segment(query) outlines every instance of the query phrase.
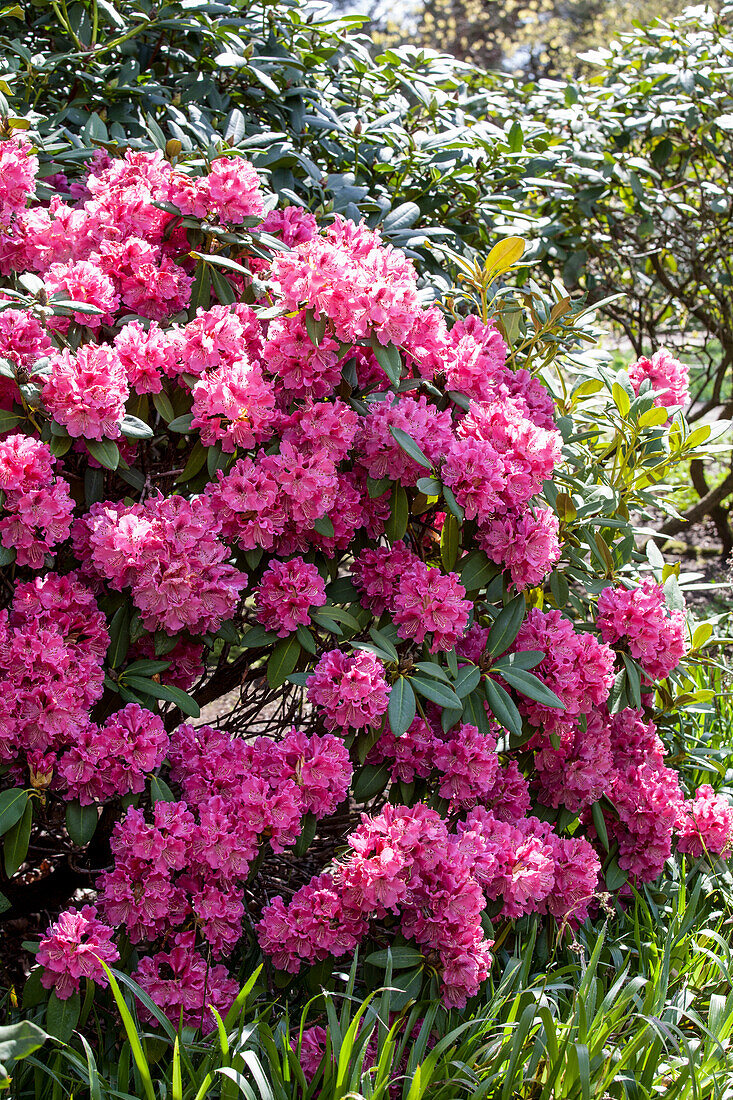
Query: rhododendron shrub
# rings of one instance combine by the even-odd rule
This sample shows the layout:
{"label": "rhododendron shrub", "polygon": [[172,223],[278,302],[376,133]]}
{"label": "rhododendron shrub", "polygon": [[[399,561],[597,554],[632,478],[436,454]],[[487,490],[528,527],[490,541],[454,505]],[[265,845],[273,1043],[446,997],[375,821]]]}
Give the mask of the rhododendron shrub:
{"label": "rhododendron shrub", "polygon": [[[564,298],[506,311],[496,287],[522,249],[515,239],[498,245],[446,308],[432,302],[413,262],[364,224],[273,205],[251,164],[224,153],[205,165],[136,149],[94,153],[72,191],[34,190],[39,157],[27,137],[0,142],[0,373],[0,562],[4,607],[0,614],[0,810],[9,915],[28,915],[44,881],[59,910],[41,934],[34,996],[77,1003],[83,982],[106,986],[106,963],[119,963],[171,1021],[210,1029],[234,1000],[243,968],[261,955],[271,980],[298,990],[359,949],[370,974],[389,951],[412,951],[404,996],[429,992],[460,1008],[490,974],[495,930],[531,913],[571,936],[604,894],[656,878],[676,846],[691,859],[727,856],[733,847],[733,810],[706,784],[696,792],[671,765],[665,739],[679,695],[703,707],[688,677],[710,632],[694,633],[679,584],[654,547],[642,555],[629,516],[649,508],[651,487],[705,441],[690,436],[681,412],[685,370],[663,353],[613,377],[580,347],[583,318]],[[569,390],[559,370],[572,349],[584,371]]]}

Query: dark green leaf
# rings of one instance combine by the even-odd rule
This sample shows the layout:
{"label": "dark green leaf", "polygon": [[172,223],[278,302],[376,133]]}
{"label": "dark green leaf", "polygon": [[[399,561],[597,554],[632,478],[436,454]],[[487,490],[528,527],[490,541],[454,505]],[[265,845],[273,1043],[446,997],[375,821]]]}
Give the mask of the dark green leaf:
{"label": "dark green leaf", "polygon": [[193,413],[187,413],[174,419],[169,423],[168,427],[171,431],[182,434],[190,433],[193,417]]}
{"label": "dark green leaf", "polygon": [[489,560],[483,550],[473,550],[460,563],[460,580],[467,592],[478,591],[485,587],[498,572],[497,566]]}
{"label": "dark green leaf", "polygon": [[394,386],[398,385],[401,377],[402,367],[402,361],[399,349],[393,345],[383,345],[378,341],[376,337],[372,337],[370,343],[373,352],[378,363]]}
{"label": "dark green leaf", "polygon": [[480,670],[476,665],[470,664],[466,664],[459,668],[458,674],[455,680],[455,691],[458,696],[463,699],[474,691],[480,682],[481,674]]}
{"label": "dark green leaf", "polygon": [[54,990],[49,999],[46,1011],[46,1027],[50,1035],[62,1042],[67,1043],[71,1038],[79,1020],[81,1007],[80,996],[78,992],[73,993],[70,997],[64,1000],[59,999]]}
{"label": "dark green leaf", "polygon": [[494,656],[499,656],[509,648],[516,638],[526,613],[526,605],[524,596],[520,594],[510,601],[508,605],[502,609],[491,627],[487,644],[487,652]]}
{"label": "dark green leaf", "polygon": [[23,418],[8,411],[0,408],[0,434],[11,430],[21,423]]}
{"label": "dark green leaf", "polygon": [[260,624],[256,624],[244,634],[241,640],[241,645],[246,648],[263,648],[278,640],[278,636],[276,632],[267,630]]}
{"label": "dark green leaf", "polygon": [[395,736],[400,737],[406,732],[414,720],[416,712],[416,702],[414,692],[408,681],[404,676],[400,676],[393,684],[390,693],[388,709],[388,716],[391,729]]}
{"label": "dark green leaf", "polygon": [[200,708],[193,698],[181,689],[172,685],[165,685],[150,679],[123,674],[120,678],[120,682],[135,691],[140,692],[153,698],[174,703],[184,714],[196,718],[200,717]]}
{"label": "dark green leaf", "polygon": [[0,836],[4,834],[10,829],[22,818],[28,799],[28,794],[26,790],[18,788],[0,792]]}
{"label": "dark green leaf", "polygon": [[353,787],[353,797],[356,802],[363,803],[382,793],[388,784],[390,777],[389,767],[384,763],[379,765],[365,765],[358,771]]}
{"label": "dark green leaf", "polygon": [[460,709],[462,705],[460,700],[452,689],[438,681],[419,676],[410,676],[410,682],[415,691],[439,706],[451,709]]}
{"label": "dark green leaf", "polygon": [[335,531],[333,523],[329,516],[325,515],[315,520],[313,525],[316,532],[327,538],[333,538]]}
{"label": "dark green leaf", "polygon": [[499,723],[506,729],[517,737],[522,737],[522,720],[516,705],[504,688],[489,677],[485,677],[485,688],[487,700],[491,712]]}
{"label": "dark green leaf", "polygon": [[523,669],[506,667],[496,671],[507,683],[517,691],[541,705],[564,710],[565,706],[556,694],[550,689],[537,677]]}
{"label": "dark green leaf", "polygon": [[445,518],[441,534],[440,548],[442,565],[446,571],[452,571],[458,558],[460,534],[460,526],[455,516],[448,512]]}
{"label": "dark green leaf", "polygon": [[407,969],[423,965],[425,961],[423,954],[418,949],[405,945],[395,945],[388,949],[375,951],[366,957],[364,961],[372,965],[385,968],[391,958],[393,970]]}
{"label": "dark green leaf", "polygon": [[276,688],[284,684],[297,665],[301,650],[301,646],[295,635],[291,635],[290,637],[280,640],[274,649],[268,661],[266,673],[268,682],[271,688]]}
{"label": "dark green leaf", "polygon": [[610,851],[609,838],[601,804],[598,801],[592,804],[592,819],[599,839],[606,851]]}
{"label": "dark green leaf", "polygon": [[100,441],[94,440],[85,440],[86,446],[89,452],[100,465],[105,468],[113,471],[117,469],[120,461],[120,454],[116,443],[109,439],[104,439]]}
{"label": "dark green leaf", "polygon": [[15,874],[26,859],[30,838],[33,819],[33,802],[29,799],[26,803],[22,818],[5,834],[4,845],[4,861],[5,871],[9,878]]}
{"label": "dark green leaf", "polygon": [[390,426],[389,431],[402,450],[414,461],[419,464],[428,469],[432,469],[432,464],[413,438],[406,432],[398,427]]}
{"label": "dark green leaf", "polygon": [[153,803],[162,802],[172,802],[176,801],[176,796],[167,784],[157,775],[151,776],[151,796]]}
{"label": "dark green leaf", "polygon": [[395,484],[392,495],[391,508],[391,514],[385,526],[385,534],[391,543],[398,541],[403,537],[406,531],[409,518],[409,505],[407,495],[404,488],[400,484]]}
{"label": "dark green leaf", "polygon": [[83,806],[76,800],[67,804],[65,819],[67,832],[72,841],[79,847],[84,847],[92,838],[97,827],[98,819],[98,814],[96,805]]}
{"label": "dark green leaf", "polygon": [[117,668],[123,661],[128,651],[130,643],[131,606],[126,602],[113,615],[109,628],[110,642],[107,654],[107,661],[110,668]]}

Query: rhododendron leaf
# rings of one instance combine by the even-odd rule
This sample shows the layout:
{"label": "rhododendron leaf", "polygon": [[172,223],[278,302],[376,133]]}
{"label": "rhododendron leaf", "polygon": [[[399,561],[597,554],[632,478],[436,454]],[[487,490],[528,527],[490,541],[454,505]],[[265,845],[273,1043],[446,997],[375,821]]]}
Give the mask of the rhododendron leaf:
{"label": "rhododendron leaf", "polygon": [[331,538],[334,536],[335,532],[334,526],[332,521],[328,515],[324,515],[315,520],[313,525],[315,530],[324,537]]}
{"label": "rhododendron leaf", "polygon": [[383,495],[391,485],[391,482],[389,478],[382,478],[377,480],[367,477],[367,492],[370,499],[375,499]]}
{"label": "rhododendron leaf", "polygon": [[11,430],[21,423],[24,418],[4,409],[0,409],[0,434]]}
{"label": "rhododendron leaf", "polygon": [[633,706],[638,708],[642,706],[641,695],[641,675],[640,668],[628,654],[622,653],[621,655],[626,669],[627,677],[627,689]]}
{"label": "rhododendron leaf", "polygon": [[276,688],[284,684],[291,673],[295,670],[301,651],[300,643],[295,636],[291,636],[278,642],[273,651],[267,663],[266,676],[270,687]]}
{"label": "rhododendron leaf", "polygon": [[328,585],[326,589],[328,597],[332,602],[341,604],[346,603],[351,603],[358,599],[358,591],[352,580],[347,577],[340,577]]}
{"label": "rhododendron leaf", "polygon": [[322,316],[316,321],[312,310],[307,310],[305,314],[306,330],[311,343],[316,347],[320,346],[326,334],[326,317]]}
{"label": "rhododendron leaf", "polygon": [[554,570],[550,577],[550,589],[557,608],[562,609],[566,607],[569,599],[569,585],[564,573]]}
{"label": "rhododendron leaf", "polygon": [[676,575],[673,574],[666,578],[663,586],[666,604],[669,609],[673,611],[685,611],[685,600]]}
{"label": "rhododendron leaf", "polygon": [[577,518],[578,513],[570,495],[565,492],[559,492],[556,497],[554,508],[560,520],[565,523],[571,522]]}
{"label": "rhododendron leaf", "polygon": [[316,653],[316,642],[310,630],[302,624],[299,624],[296,629],[296,636],[301,646],[312,655]]}
{"label": "rhododendron leaf", "polygon": [[457,709],[462,705],[459,698],[451,688],[438,681],[430,680],[420,676],[410,676],[410,682],[413,688],[421,695],[440,706]]}
{"label": "rhododendron leaf", "polygon": [[328,617],[322,616],[317,612],[312,612],[311,617],[312,621],[323,629],[339,637],[343,636],[344,632],[338,624],[332,619]]}
{"label": "rhododendron leaf", "polygon": [[440,665],[433,661],[413,662],[413,667],[424,673],[449,685],[452,686],[449,678],[446,672]]}
{"label": "rhododendron leaf", "polygon": [[127,666],[124,671],[124,675],[132,674],[139,676],[150,677],[165,670],[170,667],[170,661],[157,660],[145,658],[134,662]]}
{"label": "rhododendron leaf", "polygon": [[565,706],[557,695],[538,678],[531,673],[522,669],[505,667],[496,671],[505,681],[517,691],[541,705],[564,710]]}
{"label": "rhododendron leaf", "polygon": [[398,385],[401,377],[402,369],[402,360],[399,348],[392,344],[384,346],[374,335],[370,341],[371,348],[378,363],[394,386]]}
{"label": "rhododendron leaf", "polygon": [[41,982],[41,977],[43,972],[43,968],[39,966],[34,966],[23,988],[22,1007],[26,1009],[35,1007],[46,1002],[49,996],[49,992],[43,986]]}
{"label": "rhododendron leaf", "polygon": [[695,629],[692,641],[692,647],[693,651],[701,650],[712,636],[713,632],[713,624],[709,622],[701,622]]}
{"label": "rhododendron leaf", "polygon": [[445,518],[441,532],[440,549],[442,565],[446,571],[453,571],[458,558],[460,541],[460,526],[457,519],[452,513],[448,513]]}
{"label": "rhododendron leaf", "polygon": [[107,439],[101,440],[85,440],[85,445],[90,453],[100,465],[112,471],[116,470],[120,462],[120,454],[117,445],[113,440]]}
{"label": "rhododendron leaf", "polygon": [[58,299],[51,295],[48,303],[53,307],[54,314],[63,313],[67,311],[87,315],[99,315],[104,312],[102,309],[90,303],[77,301],[66,299]]}
{"label": "rhododendron leaf", "polygon": [[66,828],[70,838],[78,847],[83,847],[91,840],[97,827],[98,815],[96,805],[82,806],[77,799],[67,805],[65,817]]}
{"label": "rhododendron leaf", "polygon": [[611,891],[617,891],[628,879],[628,871],[621,869],[615,856],[607,864],[602,871],[607,889]]}
{"label": "rhododendron leaf", "polygon": [[342,623],[351,630],[358,631],[360,628],[360,624],[351,613],[339,607],[330,605],[324,605],[317,610],[319,617],[333,620]]}
{"label": "rhododendron leaf", "polygon": [[120,686],[127,686],[136,692],[140,692],[152,698],[173,703],[186,715],[196,718],[200,717],[200,708],[193,698],[181,689],[172,685],[164,685],[153,680],[133,675],[128,676],[124,672],[120,679]]}
{"label": "rhododendron leaf", "polygon": [[624,709],[627,705],[626,686],[626,672],[625,668],[616,675],[607,700],[606,706],[611,714],[615,714]]}
{"label": "rhododendron leaf", "polygon": [[391,509],[390,517],[385,525],[385,534],[391,543],[398,541],[403,537],[407,529],[409,517],[409,507],[407,495],[404,488],[400,484],[395,484],[392,494]]}
{"label": "rhododendron leaf", "polygon": [[419,478],[416,484],[417,489],[429,499],[435,499],[440,495],[441,489],[441,483],[434,478]]}
{"label": "rhododendron leaf", "polygon": [[497,574],[497,566],[489,560],[484,551],[480,550],[475,550],[470,552],[459,562],[460,568],[459,574],[461,582],[467,592],[478,592]]}
{"label": "rhododendron leaf", "polygon": [[488,675],[484,681],[487,700],[491,713],[501,725],[517,738],[522,738],[522,720],[516,705],[507,692]]}
{"label": "rhododendron leaf", "polygon": [[512,599],[501,611],[495,620],[490,630],[486,648],[488,653],[494,656],[499,656],[511,646],[516,638],[525,616],[526,610],[525,597],[521,594]]}
{"label": "rhododendron leaf", "polygon": [[443,497],[450,512],[458,521],[459,523],[463,523],[465,519],[465,512],[461,505],[459,505],[452,490],[446,485],[442,487]]}
{"label": "rhododendron leaf", "polygon": [[17,556],[17,552],[15,548],[8,548],[0,545],[0,568],[7,566],[15,562]]}
{"label": "rhododendron leaf", "polygon": [[128,438],[141,439],[149,439],[153,437],[153,430],[148,424],[136,417],[126,413],[122,421],[121,428],[122,434]]}
{"label": "rhododendron leaf", "polygon": [[592,817],[596,832],[601,843],[607,852],[610,850],[609,838],[601,804],[598,800],[592,804]]}
{"label": "rhododendron leaf", "polygon": [[306,686],[309,678],[310,674],[306,672],[298,672],[296,673],[291,673],[287,678],[287,682],[302,687]]}
{"label": "rhododendron leaf", "polygon": [[219,302],[224,305],[232,305],[237,299],[237,294],[232,285],[223,273],[212,267],[211,274],[211,281],[214,292]]}
{"label": "rhododendron leaf", "polygon": [[388,707],[388,717],[391,730],[396,737],[400,737],[408,730],[416,715],[416,702],[414,692],[405,676],[400,676],[393,684],[390,693]]}
{"label": "rhododendron leaf", "polygon": [[546,655],[543,651],[533,650],[529,650],[510,653],[506,653],[497,659],[492,666],[493,671],[502,668],[516,668],[529,670],[537,666],[543,660]]}
{"label": "rhododendron leaf", "polygon": [[359,770],[353,785],[353,796],[356,802],[363,803],[382,793],[390,781],[390,772],[388,767],[385,763],[377,765],[365,765]]}
{"label": "rhododendron leaf", "polygon": [[153,803],[162,802],[172,802],[176,801],[176,796],[167,784],[158,775],[152,775],[150,789]]}
{"label": "rhododendron leaf", "polygon": [[376,951],[367,956],[364,961],[372,965],[383,968],[387,966],[387,962],[391,959],[393,970],[408,969],[424,965],[425,957],[418,949],[407,945],[398,945],[385,949]]}
{"label": "rhododendron leaf", "polygon": [[486,709],[484,702],[486,692],[478,688],[464,699],[461,714],[463,720],[474,726],[484,735],[488,735],[490,732],[489,722]]}
{"label": "rhododendron leaf", "polygon": [[[194,477],[202,468],[206,462],[207,452],[199,440],[197,440],[184,468],[182,472],[176,480],[174,484],[178,485],[184,483]],[[180,427],[182,432],[188,431],[190,427],[190,422],[192,418],[190,414],[178,418],[179,421],[188,421],[188,427]]]}
{"label": "rhododendron leaf", "polygon": [[51,452],[57,458],[62,457],[72,448],[73,440],[68,436],[54,436],[49,444]]}
{"label": "rhododendron leaf", "polygon": [[608,545],[600,532],[597,532],[594,537],[595,539],[595,545],[608,577],[613,577],[616,567],[616,563]]}
{"label": "rhododendron leaf", "polygon": [[153,405],[163,420],[168,423],[175,418],[175,412],[169,397],[163,390],[152,395]]}
{"label": "rhododendron leaf", "polygon": [[299,857],[304,855],[310,846],[315,836],[317,825],[317,819],[315,815],[311,813],[307,813],[301,820],[301,831],[293,850],[294,855]]}
{"label": "rhododendron leaf", "polygon": [[369,632],[370,636],[376,645],[387,655],[387,659],[393,662],[398,662],[399,658],[398,652],[394,644],[384,631],[374,627],[370,627]]}
{"label": "rhododendron leaf", "polygon": [[405,431],[391,424],[389,428],[390,433],[403,451],[417,463],[428,469],[433,469],[432,464],[413,438]]}
{"label": "rhododendron leaf", "polygon": [[210,275],[211,267],[200,259],[197,264],[189,304],[189,317],[194,318],[199,308],[208,310],[211,300],[211,286]]}
{"label": "rhododendron leaf", "polygon": [[492,280],[502,275],[521,259],[525,249],[525,241],[517,236],[509,236],[495,245],[490,251],[484,263],[484,275]]}
{"label": "rhododendron leaf", "polygon": [[26,803],[22,817],[16,823],[5,835],[4,844],[4,865],[6,874],[10,878],[16,873],[23,863],[27,855],[33,819],[33,802],[29,799]]}
{"label": "rhododendron leaf", "polygon": [[481,671],[476,665],[466,664],[459,668],[454,685],[456,694],[462,699],[471,694],[480,683]]}
{"label": "rhododendron leaf", "polygon": [[[446,733],[464,718],[464,709],[449,708],[445,707],[440,711],[441,727]],[[477,724],[471,720],[471,724],[477,725],[477,728],[479,728]]]}
{"label": "rhododendron leaf", "polygon": [[23,816],[28,800],[28,792],[23,789],[17,788],[0,792],[0,836],[9,831]]}
{"label": "rhododendron leaf", "polygon": [[223,452],[221,445],[219,443],[207,449],[206,463],[209,476],[213,478],[217,471],[226,469],[229,464],[232,457],[230,454]]}
{"label": "rhododendron leaf", "polygon": [[76,991],[68,998],[61,1001],[53,990],[46,1009],[45,1025],[49,1034],[61,1042],[68,1042],[78,1024],[81,1008],[80,994]]}

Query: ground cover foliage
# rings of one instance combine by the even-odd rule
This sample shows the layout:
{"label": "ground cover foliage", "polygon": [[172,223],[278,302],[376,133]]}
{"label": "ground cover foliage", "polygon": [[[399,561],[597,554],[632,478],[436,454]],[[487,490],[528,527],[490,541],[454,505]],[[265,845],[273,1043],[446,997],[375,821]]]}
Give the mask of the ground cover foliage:
{"label": "ground cover foliage", "polygon": [[[719,425],[688,425],[686,368],[667,351],[611,370],[597,344],[596,312],[543,272],[538,254],[494,230],[524,182],[515,121],[468,137],[450,62],[396,53],[384,72],[323,13],[210,5],[150,9],[96,5],[23,16],[20,37],[7,47],[3,154],[2,467],[2,736],[3,922],[33,971],[7,963],[9,1035],[0,1035],[0,1057],[19,1095],[252,1096],[439,1095],[724,1095],[729,1083],[729,808],[724,667],[717,664],[726,623],[695,620],[685,607],[686,576],[647,541],[649,520],[665,503],[676,468],[728,450]],[[424,77],[423,99],[405,99],[406,70]],[[364,212],[408,257],[356,224]],[[220,729],[201,728],[200,707],[215,703]]]}

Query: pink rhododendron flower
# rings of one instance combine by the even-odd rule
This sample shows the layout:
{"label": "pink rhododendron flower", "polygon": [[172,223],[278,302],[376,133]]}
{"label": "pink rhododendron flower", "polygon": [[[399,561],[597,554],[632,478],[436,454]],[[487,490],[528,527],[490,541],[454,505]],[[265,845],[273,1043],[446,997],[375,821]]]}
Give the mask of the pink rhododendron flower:
{"label": "pink rhododendron flower", "polygon": [[65,427],[70,436],[96,440],[119,438],[129,390],[125,370],[117,353],[110,346],[85,344],[74,354],[65,349],[53,357],[51,370],[43,386],[43,402],[55,421]]}
{"label": "pink rhododendron flower", "polygon": [[45,989],[53,989],[60,1000],[66,1000],[80,988],[81,978],[86,978],[104,987],[107,981],[100,959],[110,964],[120,958],[112,939],[115,931],[97,918],[97,909],[93,906],[85,905],[79,912],[73,907],[62,913],[56,922],[51,924],[42,938],[36,957],[37,963],[42,967],[41,982]]}
{"label": "pink rhododendron flower", "polygon": [[370,651],[358,651],[351,657],[336,649],[328,652],[321,658],[307,682],[308,698],[322,712],[327,729],[361,728],[375,723],[387,709],[389,691],[380,660]]}
{"label": "pink rhododendron flower", "polygon": [[677,666],[687,650],[686,617],[683,610],[667,610],[664,589],[648,577],[635,589],[609,586],[602,591],[598,599],[597,625],[605,643],[625,645],[631,655],[638,661],[646,674],[653,679],[663,679]]}
{"label": "pink rhododendron flower", "polygon": [[306,625],[310,620],[310,608],[322,606],[326,601],[325,585],[315,566],[306,563],[302,558],[297,557],[285,562],[273,561],[268,567],[256,592],[258,621],[267,629],[276,631],[280,637],[285,637],[297,628],[299,624]]}
{"label": "pink rhododendron flower", "polygon": [[529,511],[521,515],[511,514],[493,519],[478,531],[478,543],[493,561],[508,570],[513,586],[519,591],[539,584],[559,560],[561,550],[559,540],[559,522],[556,515],[549,509],[539,509],[534,512]]}
{"label": "pink rhododendron flower", "polygon": [[629,367],[629,377],[635,393],[638,394],[642,383],[648,379],[656,393],[654,405],[667,408],[688,404],[689,396],[689,368],[671,355],[667,349],[661,348],[650,358],[642,357]]}
{"label": "pink rhododendron flower", "polygon": [[733,850],[733,808],[727,798],[716,794],[710,785],[705,784],[698,788],[693,799],[684,802],[680,820],[676,827],[678,851],[699,857],[706,853],[727,858]]}
{"label": "pink rhododendron flower", "polygon": [[16,134],[0,142],[0,224],[6,224],[25,207],[29,197],[35,189],[35,180],[38,169],[38,158],[32,153],[30,143],[24,138]]}
{"label": "pink rhododendron flower", "polygon": [[442,574],[438,568],[430,568],[417,560],[403,573],[394,597],[394,620],[401,637],[414,639],[418,644],[423,641],[428,633],[432,635],[431,652],[451,649],[466,629],[471,603],[465,599],[465,590],[455,573]]}
{"label": "pink rhododendron flower", "polygon": [[246,450],[268,438],[272,433],[275,398],[272,386],[265,381],[260,367],[243,358],[231,364],[224,364],[202,378],[193,388],[192,427],[200,429],[201,441],[204,446],[212,446],[219,440],[224,452],[233,452],[238,448]]}

